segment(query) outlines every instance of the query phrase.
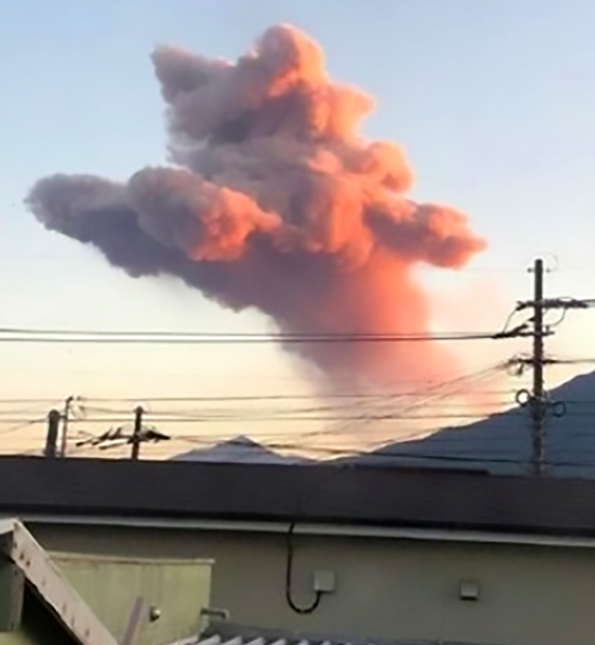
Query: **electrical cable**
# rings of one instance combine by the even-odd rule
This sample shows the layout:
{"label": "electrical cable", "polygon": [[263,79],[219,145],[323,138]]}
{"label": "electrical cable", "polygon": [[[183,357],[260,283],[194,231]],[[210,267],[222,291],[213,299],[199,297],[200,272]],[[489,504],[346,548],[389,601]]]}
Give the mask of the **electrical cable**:
{"label": "electrical cable", "polygon": [[[445,413],[430,414],[386,414],[368,415],[364,418],[369,422],[380,422],[400,420],[429,420],[452,419],[476,419],[481,418],[481,414],[467,413]],[[318,421],[322,422],[345,421],[360,421],[361,416],[338,415],[332,416],[262,416],[258,417],[242,418],[243,422],[295,422]],[[147,414],[146,418],[153,423],[202,423],[206,422],[221,423],[238,423],[238,417],[211,416],[207,415],[186,417],[151,416]],[[132,423],[132,417],[112,416],[78,419],[71,419],[71,423]],[[22,423],[22,419],[9,417],[0,419],[3,423]],[[519,412],[514,415],[523,417],[523,413]],[[567,416],[585,416],[578,414],[570,414]],[[42,417],[41,421],[46,420]]]}
{"label": "electrical cable", "polygon": [[323,593],[320,589],[315,589],[315,594],[312,602],[308,605],[300,605],[294,600],[292,589],[293,565],[295,550],[294,536],[297,524],[303,513],[303,507],[306,501],[306,496],[319,489],[319,487],[330,479],[346,471],[351,465],[346,465],[339,467],[336,471],[326,472],[317,480],[302,488],[297,499],[296,510],[293,520],[290,523],[286,536],[286,557],[285,580],[285,598],[288,605],[295,613],[302,615],[308,615],[313,613],[319,606],[322,599]]}
{"label": "electrical cable", "polygon": [[20,430],[31,425],[47,421],[45,417],[37,419],[21,420],[15,422],[7,420],[2,420],[3,422],[16,423],[8,428],[4,428],[0,430],[0,435],[4,436]]}
{"label": "electrical cable", "polygon": [[315,595],[313,601],[308,605],[303,606],[298,604],[293,597],[292,586],[293,568],[294,552],[295,548],[294,541],[294,533],[297,522],[295,520],[290,523],[286,537],[286,558],[285,581],[285,596],[288,606],[296,613],[303,615],[307,615],[312,613],[319,607],[322,597],[322,592],[319,590],[315,590]]}
{"label": "electrical cable", "polygon": [[[311,450],[339,457],[348,457],[363,456],[372,460],[393,460],[400,457],[413,460],[462,463],[493,464],[527,465],[531,459],[526,460],[512,457],[497,457],[502,451],[493,452],[493,456],[448,455],[426,454],[402,451],[388,454],[372,453],[363,450],[335,448],[328,447],[324,448],[318,447]],[[548,465],[569,466],[586,466],[595,467],[595,462],[553,461],[548,461]],[[299,448],[294,444],[268,444],[267,447],[279,450],[289,450]],[[393,461],[390,465],[396,465]],[[355,467],[350,463],[349,466]]]}
{"label": "electrical cable", "polygon": [[[459,376],[450,380],[431,385],[418,391],[417,394],[419,396],[423,394],[427,395],[426,401],[410,404],[400,411],[406,413],[419,408],[427,404],[427,398],[431,399],[442,398],[456,395],[464,387],[474,380],[481,380],[494,375],[503,369],[504,363],[500,362],[496,364],[480,370]],[[347,432],[354,429],[356,426],[360,429],[374,421],[364,414],[359,417],[356,422],[340,428],[339,432]],[[436,392],[436,390],[441,390],[448,387],[459,387],[453,392]],[[386,404],[394,404],[394,397],[388,397]],[[317,431],[317,434],[328,434],[328,430]],[[406,418],[401,414],[398,418]]]}
{"label": "electrical cable", "polygon": [[0,342],[65,343],[105,343],[194,344],[227,344],[278,343],[347,343],[362,342],[366,343],[385,342],[453,341],[499,339],[503,338],[502,333],[486,332],[402,333],[322,333],[300,334],[275,333],[269,334],[247,333],[174,332],[154,331],[99,331],[33,329],[4,327],[0,329]]}

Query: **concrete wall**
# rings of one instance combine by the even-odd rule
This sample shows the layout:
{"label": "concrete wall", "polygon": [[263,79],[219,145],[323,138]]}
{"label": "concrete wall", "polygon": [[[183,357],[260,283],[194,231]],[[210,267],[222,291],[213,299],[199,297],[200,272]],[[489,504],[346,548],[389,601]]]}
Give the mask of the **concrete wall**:
{"label": "concrete wall", "polygon": [[[140,596],[151,606],[158,608],[161,614],[159,620],[143,622],[133,645],[151,645],[177,642],[196,635],[201,629],[202,621],[201,610],[210,606],[211,561],[200,559],[185,560],[173,559],[142,559],[136,555],[132,558],[119,558],[108,555],[91,555],[53,554],[52,560],[72,586],[81,596],[101,622],[119,642],[123,638],[135,600]],[[186,590],[186,594],[179,594],[180,589]]]}
{"label": "concrete wall", "polygon": [[[404,639],[502,645],[592,645],[595,641],[595,550],[542,547],[409,541],[385,538],[359,538],[296,536],[294,592],[297,601],[307,604],[312,598],[312,572],[318,569],[335,571],[337,579],[336,593],[323,597],[320,607],[311,615],[297,615],[288,608],[284,594],[286,543],[284,535],[203,531],[27,524],[36,538],[49,550],[148,557],[214,558],[212,606],[229,608],[233,623],[366,638]],[[466,578],[478,581],[481,595],[476,603],[459,599],[459,583]]]}

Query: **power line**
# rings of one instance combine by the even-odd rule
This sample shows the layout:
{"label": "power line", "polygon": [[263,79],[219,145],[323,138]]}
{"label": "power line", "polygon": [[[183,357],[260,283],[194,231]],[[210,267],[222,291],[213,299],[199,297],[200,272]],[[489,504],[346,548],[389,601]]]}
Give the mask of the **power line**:
{"label": "power line", "polygon": [[[306,445],[302,442],[287,442],[272,441],[260,444],[264,447],[276,450],[296,450],[309,453],[316,452],[333,456],[361,455],[371,459],[379,458],[386,459],[393,457],[410,457],[420,459],[437,459],[445,461],[455,461],[462,457],[467,461],[484,462],[493,462],[494,458],[485,455],[497,455],[507,451],[503,449],[497,449],[483,450],[483,455],[475,456],[466,456],[461,453],[454,455],[437,455],[408,452],[397,447],[389,453],[369,452],[371,445],[364,449],[360,447],[346,447],[311,445]],[[89,435],[87,439],[77,442],[80,448],[86,445],[93,447],[100,447],[103,443],[112,441],[121,443],[110,447],[130,444],[130,433],[126,433],[119,429],[98,435]],[[207,438],[203,436],[181,435],[159,435],[160,437],[183,442],[208,446],[215,445],[221,437],[213,436]],[[524,463],[523,460],[506,458],[506,461],[512,463]],[[231,438],[226,444],[242,443]],[[386,448],[387,444],[375,447]]]}
{"label": "power line", "polygon": [[375,343],[451,341],[494,340],[524,336],[523,330],[517,329],[507,332],[481,332],[407,333],[329,333],[294,334],[277,333],[271,334],[239,333],[230,333],[139,331],[130,332],[117,331],[52,330],[17,328],[0,328],[0,342],[17,343],[133,343],[158,344],[242,344],[265,343]]}
{"label": "power line", "polygon": [[[359,421],[361,416],[329,414],[316,414],[320,410],[330,412],[346,410],[345,403],[341,406],[319,406],[305,410],[280,409],[273,412],[268,411],[262,412],[257,411],[247,415],[245,410],[217,411],[215,415],[211,409],[189,415],[184,418],[172,418],[161,412],[151,414],[150,421],[154,423],[164,424],[179,423],[219,423],[257,422],[261,424],[273,422],[278,423],[305,422],[321,421],[326,423],[352,421],[354,418]],[[379,423],[389,421],[397,421],[409,419],[417,421],[432,418],[463,420],[463,418],[476,419],[482,414],[470,414],[466,412],[425,415],[405,413],[410,405],[400,413],[393,412],[387,413],[375,410],[370,410],[369,403],[379,401],[385,403],[399,399],[405,393],[401,392],[390,395],[374,395],[363,400],[363,405],[367,405],[368,409],[364,416],[370,422],[375,420]],[[91,417],[72,419],[71,423],[78,427],[82,424],[129,424],[131,419],[129,410],[98,409],[87,404],[92,400],[87,400],[82,397],[77,397],[78,402],[83,410],[88,412],[97,411],[107,411],[109,416]],[[499,364],[474,373],[462,375],[450,380],[434,383],[421,389],[406,393],[411,396],[417,396],[446,387],[459,386],[503,368]],[[170,399],[198,399],[202,402],[209,401],[213,398],[233,399],[242,401],[245,397],[156,397],[170,403]],[[353,399],[337,398],[336,401],[348,401],[353,405],[362,404],[359,393],[351,394]],[[314,437],[318,432],[299,433],[305,439]],[[328,431],[319,433],[328,436],[338,434],[336,430]],[[255,398],[260,403],[270,397],[257,396],[248,398]],[[170,415],[180,415],[180,411],[170,411]],[[273,401],[280,402],[279,396],[274,396]],[[127,401],[138,403],[138,398]],[[281,401],[287,402],[286,394]],[[6,423],[8,419],[0,417]],[[283,436],[284,432],[275,434]],[[122,417],[123,412],[126,416]]]}
{"label": "power line", "polygon": [[[375,460],[387,462],[392,461],[393,463],[399,458],[423,461],[432,461],[458,463],[499,464],[524,465],[529,464],[530,458],[525,459],[514,457],[506,457],[490,456],[453,455],[416,453],[409,451],[400,451],[396,449],[390,453],[370,452],[348,447],[344,448],[336,447],[313,446],[305,449],[309,452],[316,452],[333,457],[341,457],[360,456]],[[268,443],[263,446],[275,450],[304,450],[301,445],[293,443]],[[548,463],[557,466],[576,466],[593,467],[595,464],[588,462],[557,460]],[[195,443],[191,438],[188,443]],[[178,439],[185,440],[181,435]]]}
{"label": "power line", "polygon": [[[145,410],[147,417],[165,419],[188,418],[192,419],[201,418],[223,418],[240,422],[249,418],[274,420],[290,415],[306,420],[312,419],[314,415],[321,415],[325,413],[343,413],[342,418],[356,418],[360,416],[354,408],[346,409],[340,406],[327,407],[263,409],[233,409],[216,408],[194,409],[185,411],[163,410]],[[430,414],[446,414],[454,417],[461,416],[482,417],[488,414],[497,414],[505,411],[509,414],[524,416],[524,412],[511,406],[507,408],[499,403],[491,406],[477,406],[474,411],[461,405],[447,405],[426,406],[419,415],[407,415],[407,418],[429,418]],[[385,407],[372,407],[365,412],[372,417],[404,418],[398,410],[387,413]],[[81,422],[89,418],[89,413],[96,413],[108,415],[126,415],[130,411],[105,408],[89,408],[80,420]],[[320,418],[332,418],[327,415]]]}
{"label": "power line", "polygon": [[[95,402],[134,403],[141,401],[147,403],[181,403],[224,402],[274,402],[295,401],[346,400],[354,403],[385,400],[411,397],[420,395],[420,390],[407,390],[399,392],[375,393],[358,394],[354,393],[334,393],[318,395],[312,394],[235,395],[191,396],[184,397],[176,396],[147,396],[125,397],[90,397],[82,396],[76,398],[84,405]],[[4,399],[0,398],[0,405],[31,404],[53,404],[57,402],[57,398],[18,398]],[[510,388],[506,389],[476,390],[476,394],[489,395],[510,395],[515,393],[516,389]]]}
{"label": "power line", "polygon": [[31,419],[23,420],[21,419],[17,421],[3,420],[5,422],[14,423],[16,424],[8,428],[4,428],[0,430],[0,435],[4,436],[18,431],[26,427],[36,424],[41,423],[46,421],[45,417],[35,419]]}
{"label": "power line", "polygon": [[[296,442],[281,442],[277,441],[262,444],[266,447],[279,450],[299,450],[303,452],[324,454],[328,456],[335,456],[364,455],[368,458],[389,460],[395,457],[418,459],[436,460],[448,462],[464,461],[478,463],[500,463],[523,464],[528,463],[529,459],[509,458],[501,459],[496,456],[505,450],[494,449],[482,450],[483,455],[447,454],[436,455],[432,454],[409,453],[397,447],[388,454],[381,454],[369,453],[369,445],[364,452],[361,447],[347,447],[308,445],[302,441]],[[171,439],[185,442],[212,445],[221,435],[211,435],[208,439],[204,436],[178,435],[171,435]],[[579,462],[559,459],[548,463],[552,465],[583,466],[592,466],[595,464],[585,461]],[[475,447],[469,444],[465,438],[459,439],[467,443],[464,447],[468,451]],[[453,444],[455,440],[443,438],[442,444]],[[594,451],[581,450],[581,454],[593,454]],[[595,433],[589,433],[588,436],[595,439]],[[406,437],[400,435],[399,440],[403,441]],[[491,437],[490,439],[498,439],[498,437]],[[384,445],[379,447],[386,447],[386,441]],[[438,437],[432,440],[437,441]],[[130,443],[127,439],[126,443]]]}
{"label": "power line", "polygon": [[[417,396],[426,396],[425,400],[418,402],[409,404],[400,412],[410,412],[416,410],[432,401],[454,396],[460,392],[462,388],[468,387],[473,383],[493,376],[505,367],[507,363],[499,363],[469,374],[461,375],[455,378],[438,383],[431,384],[417,391]],[[359,426],[359,430],[373,421],[365,412],[352,423],[340,429],[344,432]],[[388,397],[385,403],[394,403],[396,397]],[[323,434],[327,434],[329,430],[323,430],[313,433],[318,435]]]}
{"label": "power line", "polygon": [[[347,415],[317,415],[305,416],[288,414],[284,416],[278,415],[268,415],[245,417],[239,416],[228,416],[200,415],[185,417],[159,416],[146,414],[152,423],[236,423],[240,421],[244,423],[267,422],[295,422],[318,421],[324,422],[343,421],[355,421],[360,420],[361,416]],[[371,414],[366,416],[367,421],[424,420],[453,419],[479,419],[483,415],[471,413],[456,413],[404,414],[403,413]],[[70,423],[106,423],[131,423],[131,418],[120,416],[106,416],[102,417],[88,418],[75,421],[71,419]],[[1,419],[5,423],[19,423],[24,421],[14,418]],[[517,416],[525,416],[519,412]]]}
{"label": "power line", "polygon": [[[86,330],[64,329],[40,329],[28,328],[0,327],[0,334],[48,335],[69,336],[118,337],[181,338],[230,339],[250,339],[281,340],[294,338],[307,340],[314,339],[332,340],[337,338],[388,339],[403,337],[427,337],[433,334],[412,332],[407,333],[399,332],[366,333],[344,332],[326,332],[292,333],[276,332],[270,333],[248,332],[220,332],[141,330]],[[494,332],[463,331],[465,332],[452,332],[448,334],[456,337],[481,334],[492,336]]]}
{"label": "power line", "polygon": [[[273,415],[262,414],[249,417],[216,415],[210,414],[188,416],[146,415],[151,423],[172,424],[205,423],[236,423],[240,421],[247,423],[261,422],[266,423],[293,421],[297,422],[314,421],[353,421],[360,420],[361,416],[347,415],[298,415],[294,413],[281,413]],[[443,412],[415,414],[395,412],[383,414],[371,414],[366,418],[372,421],[422,420],[449,419],[480,419],[483,415],[467,412]],[[71,420],[71,424],[97,424],[132,423],[131,417],[110,415],[106,416]],[[1,418],[0,423],[18,424],[20,425],[0,430],[0,434],[14,432],[25,426],[44,422],[46,418],[41,418],[32,420],[19,418]],[[590,411],[568,411],[564,417],[578,419],[595,419],[595,410]],[[508,418],[526,418],[522,410],[510,409],[502,412]],[[323,430],[319,433],[305,433],[306,435],[327,434]],[[511,427],[502,422],[499,427],[506,428]],[[338,430],[334,430],[329,434],[343,434]],[[595,439],[595,428],[592,435]],[[423,431],[423,435],[429,431]]]}

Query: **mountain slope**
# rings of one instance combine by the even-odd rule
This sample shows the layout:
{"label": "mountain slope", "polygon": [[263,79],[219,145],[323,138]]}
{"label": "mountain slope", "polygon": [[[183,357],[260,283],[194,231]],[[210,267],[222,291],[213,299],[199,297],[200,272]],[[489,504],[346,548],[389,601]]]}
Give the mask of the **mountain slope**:
{"label": "mountain slope", "polygon": [[[487,469],[492,472],[505,473],[522,473],[528,470],[531,454],[530,411],[526,408],[516,407],[502,413],[496,414],[468,425],[443,429],[428,437],[419,440],[394,443],[355,459],[357,463],[384,465],[405,463],[428,466]],[[561,404],[550,408],[545,421],[545,451],[547,472],[554,475],[595,478],[595,372],[573,378],[551,392],[549,399],[552,403],[563,402],[565,409],[563,416],[555,416],[561,412]]]}

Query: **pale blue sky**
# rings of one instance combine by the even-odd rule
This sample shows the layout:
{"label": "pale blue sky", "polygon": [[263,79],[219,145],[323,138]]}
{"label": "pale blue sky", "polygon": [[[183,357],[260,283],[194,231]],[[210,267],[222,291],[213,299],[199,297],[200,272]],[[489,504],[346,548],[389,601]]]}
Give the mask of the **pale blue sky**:
{"label": "pale blue sky", "polygon": [[[310,32],[326,49],[329,69],[335,78],[360,86],[377,97],[379,108],[364,128],[367,136],[398,141],[406,148],[417,172],[416,197],[453,204],[469,214],[475,229],[490,240],[490,248],[465,272],[442,278],[433,273],[425,278],[437,297],[437,315],[453,328],[497,327],[516,298],[527,296],[531,278],[523,271],[537,253],[557,254],[561,266],[548,283],[561,295],[595,296],[595,193],[593,178],[595,174],[595,3],[587,0],[343,0],[335,2],[303,0],[24,0],[0,3],[0,285],[3,295],[0,326],[15,326],[252,331],[263,327],[259,316],[225,313],[172,281],[134,281],[112,269],[89,249],[44,231],[22,207],[21,200],[37,177],[57,171],[96,173],[122,179],[145,164],[165,161],[163,108],[148,56],[155,44],[163,42],[184,46],[206,55],[234,58],[244,52],[265,27],[287,21]],[[284,391],[301,387],[295,367],[273,348],[89,348],[4,346],[0,346],[0,381],[5,395],[63,397],[70,393],[113,396],[230,391]],[[569,318],[552,347],[567,354],[595,356],[594,313],[578,313]],[[472,352],[469,364],[483,366],[477,357],[507,356],[519,346]],[[478,308],[478,294],[489,288],[498,292]],[[447,313],[451,297],[456,314]]]}

